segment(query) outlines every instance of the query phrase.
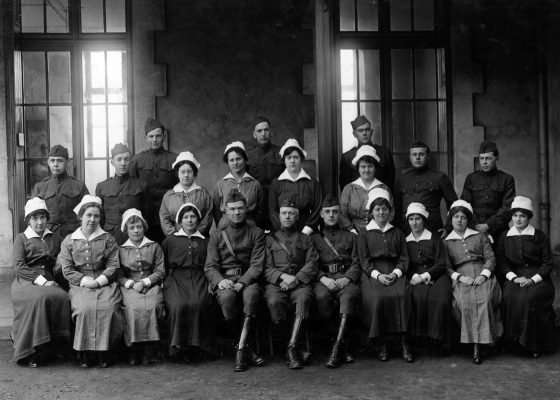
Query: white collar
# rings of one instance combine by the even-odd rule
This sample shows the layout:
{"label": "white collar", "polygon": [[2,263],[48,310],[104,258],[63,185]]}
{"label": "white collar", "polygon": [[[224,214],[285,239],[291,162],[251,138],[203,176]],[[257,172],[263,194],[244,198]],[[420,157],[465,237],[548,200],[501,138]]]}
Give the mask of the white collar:
{"label": "white collar", "polygon": [[[233,175],[231,172],[225,176],[221,179],[224,180],[232,179],[237,181],[237,180]],[[256,180],[250,175],[246,171],[241,179],[243,180],[247,179],[252,180]]]}
{"label": "white collar", "polygon": [[521,236],[523,235],[534,236],[535,233],[535,229],[530,223],[523,231],[519,232],[516,228],[512,226],[507,233],[506,237],[515,236]]}
{"label": "white collar", "polygon": [[477,231],[467,227],[467,228],[462,238],[460,235],[453,231],[447,236],[445,240],[462,240],[466,239],[471,236],[479,233]]}
{"label": "white collar", "polygon": [[311,178],[303,168],[300,171],[299,175],[294,180],[285,168],[284,172],[278,177],[278,180],[288,180],[294,182],[295,182],[301,179],[306,179],[311,180]]}
{"label": "white collar", "polygon": [[432,236],[432,234],[428,229],[424,229],[422,233],[418,239],[415,238],[412,232],[406,237],[406,241],[409,242],[414,241],[418,242],[424,240],[431,240]]}
{"label": "white collar", "polygon": [[197,237],[203,239],[205,239],[204,235],[201,234],[198,230],[194,233],[190,235],[189,235],[185,232],[183,228],[182,227],[179,231],[174,233],[175,236],[180,236],[192,238],[190,237]]}
{"label": "white collar", "polygon": [[99,225],[94,232],[93,232],[89,238],[90,239],[86,238],[83,232],[80,227],[78,228],[72,233],[71,238],[72,240],[80,239],[88,241],[91,241],[105,233],[106,233]]}
{"label": "white collar", "polygon": [[144,236],[142,241],[139,246],[137,246],[129,239],[122,245],[120,246],[123,247],[127,247],[142,248],[142,247],[151,243],[153,243],[153,241]]}
{"label": "white collar", "polygon": [[366,187],[361,178],[359,178],[352,182],[351,183],[359,186],[363,188],[368,191],[372,190],[375,187],[383,184],[381,181],[376,178],[375,177],[369,188]]}
{"label": "white collar", "polygon": [[393,228],[393,225],[392,225],[388,222],[385,226],[383,230],[381,229],[375,221],[373,218],[367,225],[366,228],[366,230],[370,231],[371,230],[376,230],[380,231],[384,233]]}
{"label": "white collar", "polygon": [[186,193],[202,188],[195,182],[193,182],[193,183],[189,189],[187,190],[186,191],[180,183],[178,183],[173,187],[173,191],[176,193]]}
{"label": "white collar", "polygon": [[35,238],[39,238],[41,239],[45,237],[47,235],[53,233],[47,228],[45,228],[43,235],[43,237],[42,237],[38,234],[29,226],[28,226],[24,232],[24,236],[25,235],[27,239]]}

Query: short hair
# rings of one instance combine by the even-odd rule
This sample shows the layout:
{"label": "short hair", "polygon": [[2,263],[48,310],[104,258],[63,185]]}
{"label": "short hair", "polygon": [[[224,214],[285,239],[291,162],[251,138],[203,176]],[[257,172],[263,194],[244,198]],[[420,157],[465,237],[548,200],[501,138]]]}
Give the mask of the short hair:
{"label": "short hair", "polygon": [[198,210],[194,207],[189,205],[181,209],[178,216],[178,221],[181,221],[178,223],[181,223],[184,215],[186,212],[191,211],[196,215],[198,224],[200,223],[201,219],[201,215],[200,215]]}
{"label": "short hair", "polygon": [[473,220],[473,215],[471,211],[465,207],[461,206],[455,206],[450,209],[448,214],[449,222],[456,213],[461,212],[462,212],[466,215],[467,219],[468,224],[469,223]]}
{"label": "short hair", "polygon": [[366,163],[375,164],[373,165],[377,168],[379,165],[376,159],[371,156],[366,155],[362,157],[357,161],[356,166],[355,168],[358,169],[360,165],[360,162],[365,161]]}
{"label": "short hair", "polygon": [[195,177],[197,177],[198,173],[198,169],[194,164],[194,163],[188,160],[184,160],[177,163],[174,168],[176,176],[178,177],[178,175],[180,167],[184,165],[184,164],[188,164],[191,168],[193,171]]}
{"label": "short hair", "polygon": [[228,159],[229,155],[232,151],[234,151],[240,155],[242,156],[246,163],[248,161],[248,157],[246,151],[245,151],[240,147],[231,147],[224,153],[223,157],[223,161],[226,163],[228,163]]}
{"label": "short hair", "polygon": [[136,223],[141,222],[144,229],[146,231],[148,228],[147,224],[144,219],[136,215],[134,215],[128,219],[125,224],[126,228],[127,229],[128,229],[128,225]]}
{"label": "short hair", "polygon": [[409,150],[415,148],[426,148],[427,152],[427,154],[430,154],[430,149],[428,145],[425,142],[421,141],[415,141],[414,144],[413,142],[409,148]]}
{"label": "short hair", "polygon": [[291,147],[286,148],[283,154],[283,161],[285,161],[286,157],[291,154],[294,150],[298,152],[302,161],[305,160],[305,156],[300,148],[293,146]]}
{"label": "short hair", "polygon": [[253,131],[256,126],[257,125],[264,122],[268,123],[269,127],[271,126],[270,120],[267,118],[263,116],[257,116],[253,121]]}
{"label": "short hair", "polygon": [[516,212],[520,212],[524,214],[530,219],[532,219],[533,215],[533,212],[527,209],[523,208],[512,208],[510,211],[510,218]]}
{"label": "short hair", "polygon": [[24,219],[26,225],[29,225],[30,219],[35,216],[44,215],[46,216],[47,221],[49,220],[50,216],[48,211],[46,210],[42,209],[40,210],[36,210],[27,215]]}
{"label": "short hair", "polygon": [[376,199],[370,204],[369,212],[371,213],[374,207],[376,206],[380,206],[384,205],[388,207],[390,211],[392,208],[391,203],[386,199],[381,197]]}

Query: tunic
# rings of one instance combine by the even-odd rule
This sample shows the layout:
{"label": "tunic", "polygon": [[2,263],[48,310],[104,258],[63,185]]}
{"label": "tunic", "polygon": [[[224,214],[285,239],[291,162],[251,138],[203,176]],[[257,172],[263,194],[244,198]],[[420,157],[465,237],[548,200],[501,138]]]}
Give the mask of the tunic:
{"label": "tunic", "polygon": [[319,213],[321,208],[322,194],[319,184],[316,179],[312,178],[302,169],[295,182],[291,177],[286,170],[276,179],[272,182],[269,193],[269,198],[268,211],[273,230],[280,230],[279,212],[280,204],[285,200],[290,200],[294,202],[299,211],[299,218],[296,224],[297,229],[302,230],[306,225],[313,230],[317,229],[319,223],[320,217]]}
{"label": "tunic", "polygon": [[182,229],[166,238],[162,244],[165,262],[166,276],[163,286],[163,293],[168,316],[168,343],[171,353],[189,346],[201,346],[205,338],[210,316],[211,297],[208,292],[208,286],[204,274],[204,266],[206,258],[208,240],[198,231],[189,236]]}
{"label": "tunic", "polygon": [[32,197],[39,197],[45,200],[49,214],[49,219],[47,226],[54,234],[60,238],[60,242],[70,233],[76,230],[81,225],[72,209],[79,204],[84,195],[89,194],[88,190],[85,183],[72,176],[70,176],[65,173],[61,175],[54,175],[44,179],[40,182],[36,183],[32,193]]}
{"label": "tunic", "polygon": [[226,204],[225,200],[233,188],[237,189],[242,193],[246,200],[246,217],[248,222],[257,226],[262,226],[262,220],[263,216],[266,212],[266,203],[264,203],[264,195],[263,190],[259,182],[246,172],[239,183],[230,172],[222,180],[218,181],[213,194],[213,204],[214,218],[217,228],[220,229],[226,226],[229,220],[225,214],[226,208]]}
{"label": "tunic", "polygon": [[357,232],[364,230],[369,221],[369,211],[367,208],[368,195],[371,190],[376,187],[384,189],[390,192],[389,187],[380,181],[376,179],[373,181],[369,188],[366,188],[361,179],[359,178],[344,187],[340,199],[341,210],[340,217],[340,223],[342,228],[348,230],[355,230]]}
{"label": "tunic", "polygon": [[[395,178],[395,166],[392,153],[388,148],[378,145],[370,143],[370,145],[375,149],[380,161],[376,166],[375,177],[388,185],[392,192],[394,188]],[[357,151],[361,144],[360,144],[346,152],[342,155],[340,163],[339,180],[340,189],[342,189],[348,184],[360,177],[358,170],[352,163],[353,158],[356,156]]]}
{"label": "tunic", "polygon": [[[529,225],[520,234],[514,226],[501,236],[497,249],[498,267],[499,272],[506,278],[503,288],[502,305],[502,313],[504,321],[504,339],[518,342],[523,346],[533,352],[552,351],[555,346],[554,328],[555,314],[553,308],[555,289],[550,274],[553,266],[550,245],[545,233]],[[521,287],[512,281],[517,277],[532,278],[536,283],[526,287]]]}
{"label": "tunic", "polygon": [[447,262],[445,246],[438,234],[432,234],[429,230],[425,229],[417,241],[411,233],[406,238],[409,257],[409,268],[406,275],[409,280],[415,275],[419,275],[423,278],[428,280],[428,284],[421,283],[411,286],[412,292],[410,333],[419,336],[427,336],[435,340],[449,343],[452,317],[452,291],[451,282],[447,274]]}
{"label": "tunic", "polygon": [[14,241],[12,256],[13,263],[16,276],[11,288],[14,313],[12,332],[14,355],[14,361],[20,360],[34,353],[37,346],[47,343],[53,338],[58,337],[68,338],[70,334],[70,303],[67,293],[59,287],[43,286],[47,281],[54,281],[53,270],[57,254],[60,248],[60,241],[48,228],[41,237],[29,227],[24,232],[17,235]]}
{"label": "tunic", "polygon": [[[347,231],[343,230],[338,225],[333,227],[325,226],[321,233],[315,233],[312,237],[319,256],[319,268],[317,281],[314,285],[314,292],[319,315],[324,318],[328,318],[333,315],[336,303],[339,303],[338,313],[349,315],[355,314],[361,295],[359,285],[361,273],[357,244],[357,236]],[[332,292],[319,280],[325,276],[332,279],[337,279],[345,277],[349,279],[350,283],[341,289]],[[324,239],[325,237],[337,252],[338,257]]]}
{"label": "tunic", "polygon": [[[87,240],[80,228],[63,240],[57,262],[61,265],[64,276],[70,283],[69,293],[75,330],[73,348],[79,351],[107,351],[116,344],[122,335],[123,325],[121,306],[122,297],[116,281],[119,267],[118,246],[113,236],[98,227]],[[92,290],[81,285],[89,278],[95,279],[101,286]]]}
{"label": "tunic", "polygon": [[194,183],[187,192],[180,184],[176,185],[164,195],[159,213],[161,227],[165,235],[169,236],[180,230],[180,225],[176,224],[176,215],[181,206],[186,203],[192,203],[201,211],[201,220],[198,226],[198,231],[204,236],[208,235],[212,225],[213,207],[212,197],[205,188]]}
{"label": "tunic", "polygon": [[148,221],[148,231],[146,235],[159,243],[161,243],[165,237],[161,229],[158,212],[161,206],[162,199],[165,193],[172,188],[177,182],[177,177],[172,165],[176,158],[177,154],[167,150],[162,147],[158,149],[150,149],[135,155],[132,159],[129,169],[130,176],[142,179],[148,186],[150,197],[149,210],[153,210]]}
{"label": "tunic", "polygon": [[443,228],[444,224],[441,218],[440,206],[442,198],[444,200],[448,210],[457,197],[453,185],[447,175],[442,172],[432,170],[427,166],[419,169],[409,168],[401,171],[396,181],[394,198],[396,221],[404,232],[410,232],[410,228],[406,219],[406,212],[410,203],[417,202],[424,205],[429,214],[425,224],[425,228],[433,232]]}
{"label": "tunic", "polygon": [[[358,236],[358,250],[363,272],[361,280],[362,299],[364,318],[370,339],[390,334],[407,332],[410,314],[410,286],[407,279],[403,279],[402,275],[407,272],[409,261],[405,238],[402,232],[388,222],[382,231],[373,219],[367,226],[365,231],[360,232]],[[377,279],[378,274],[389,274],[393,272],[398,276],[396,282],[389,286],[382,285]]]}
{"label": "tunic", "polygon": [[[503,330],[500,312],[501,289],[493,273],[495,268],[495,258],[487,235],[479,233],[471,229],[467,228],[462,238],[453,231],[448,235],[444,241],[447,249],[449,272],[453,281],[453,306],[455,318],[461,327],[461,343],[493,344],[502,334]],[[456,280],[459,274],[475,278],[483,273],[488,277],[483,284],[477,287],[460,283]]]}
{"label": "tunic", "polygon": [[127,209],[134,208],[140,210],[145,218],[149,219],[152,211],[149,207],[150,202],[149,197],[149,191],[146,183],[138,178],[134,178],[127,174],[123,176],[115,176],[97,184],[95,192],[96,196],[100,197],[102,201],[102,205],[105,215],[105,221],[103,227],[105,231],[113,235],[119,245],[123,243],[127,240],[127,234],[121,231],[121,225],[122,215]]}
{"label": "tunic", "polygon": [[[317,276],[318,270],[318,254],[311,238],[293,229],[283,229],[271,235],[266,237],[266,258],[264,270],[264,276],[267,283],[265,290],[265,297],[271,316],[272,321],[275,322],[287,319],[289,305],[295,305],[295,315],[307,318],[310,311],[313,299],[312,286]],[[280,288],[280,276],[284,273],[296,276],[298,283],[296,287],[286,291]],[[289,254],[281,247],[280,242],[285,245],[289,252]]]}
{"label": "tunic", "polygon": [[[163,252],[159,244],[144,237],[138,248],[129,240],[119,247],[120,266],[118,279],[123,299],[123,311],[125,322],[124,339],[127,346],[131,347],[132,343],[160,340],[158,326],[165,313],[163,296],[161,286],[165,273]],[[140,281],[144,283],[144,288],[140,293],[132,288],[135,283]]]}

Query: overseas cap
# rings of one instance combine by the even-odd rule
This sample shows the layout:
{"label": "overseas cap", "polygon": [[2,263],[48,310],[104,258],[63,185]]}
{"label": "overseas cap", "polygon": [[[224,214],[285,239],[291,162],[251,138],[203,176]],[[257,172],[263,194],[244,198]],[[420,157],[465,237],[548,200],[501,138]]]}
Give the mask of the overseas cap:
{"label": "overseas cap", "polygon": [[164,127],[157,119],[149,117],[147,120],[144,127],[144,133],[146,134],[155,129],[160,128],[164,131]]}
{"label": "overseas cap", "polygon": [[498,150],[497,145],[493,142],[489,141],[485,141],[481,143],[479,151],[479,154],[489,153],[494,152],[498,152]]}
{"label": "overseas cap", "polygon": [[227,195],[225,203],[232,203],[240,201],[242,201],[246,203],[246,199],[240,191],[236,188],[234,188]]}
{"label": "overseas cap", "polygon": [[335,197],[330,194],[327,194],[323,199],[322,204],[322,208],[324,208],[338,206],[340,205],[339,199]]}
{"label": "overseas cap", "polygon": [[51,148],[49,152],[48,157],[63,157],[67,159],[69,158],[69,154],[67,148],[61,145],[56,145]]}
{"label": "overseas cap", "polygon": [[111,151],[111,156],[114,157],[117,155],[125,153],[132,153],[131,151],[126,144],[120,143],[119,143],[115,145]]}
{"label": "overseas cap", "polygon": [[359,115],[355,120],[351,121],[351,123],[353,130],[356,130],[358,127],[368,123],[371,125],[371,122],[363,115]]}

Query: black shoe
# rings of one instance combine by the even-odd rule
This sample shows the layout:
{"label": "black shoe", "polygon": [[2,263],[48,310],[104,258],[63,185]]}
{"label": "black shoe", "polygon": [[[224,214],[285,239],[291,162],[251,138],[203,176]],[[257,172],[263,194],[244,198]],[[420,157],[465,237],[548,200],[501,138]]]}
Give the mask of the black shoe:
{"label": "black shoe", "polygon": [[100,352],[99,357],[99,367],[102,368],[108,368],[110,365],[108,356],[107,352],[103,351],[104,352]]}
{"label": "black shoe", "polygon": [[33,354],[21,360],[17,363],[19,363],[30,368],[36,368],[38,367],[38,363],[35,354]]}
{"label": "black shoe", "polygon": [[344,350],[343,358],[343,362],[346,363],[351,364],[349,363],[354,363],[354,357],[348,352],[346,348]]}
{"label": "black shoe", "polygon": [[311,355],[313,355],[309,352],[304,350],[298,350],[300,357],[301,360],[304,365],[307,365],[310,361]]}
{"label": "black shoe", "polygon": [[296,347],[295,345],[289,345],[287,349],[286,356],[286,363],[288,364],[288,368],[291,369],[302,369],[303,367],[303,362],[301,358],[300,357],[300,353]]}
{"label": "black shoe", "polygon": [[480,365],[482,362],[482,355],[481,353],[479,344],[475,343],[473,349],[473,355],[472,362],[477,365]]}
{"label": "black shoe", "polygon": [[389,360],[389,356],[387,350],[387,348],[385,344],[382,344],[379,351],[378,356],[378,360],[382,362],[386,362]]}
{"label": "black shoe", "polygon": [[540,357],[541,353],[539,352],[532,352],[531,354],[532,358],[536,358],[535,359]]}
{"label": "black shoe", "polygon": [[342,363],[341,358],[341,342],[336,340],[333,346],[328,360],[326,364],[327,369],[328,368],[338,368],[341,364]]}
{"label": "black shoe", "polygon": [[252,366],[263,366],[264,364],[264,358],[260,356],[256,353],[247,345],[245,347],[248,357],[248,364]]}
{"label": "black shoe", "polygon": [[414,357],[408,345],[403,343],[402,346],[402,356],[405,362],[409,363],[413,363],[414,361]]}
{"label": "black shoe", "polygon": [[88,353],[84,352],[83,351],[80,355],[79,367],[82,368],[89,368],[91,367],[93,363]]}
{"label": "black shoe", "polygon": [[234,369],[235,372],[242,372],[247,370],[248,368],[248,360],[247,362],[248,357],[246,347],[244,347],[244,348],[236,350]]}

